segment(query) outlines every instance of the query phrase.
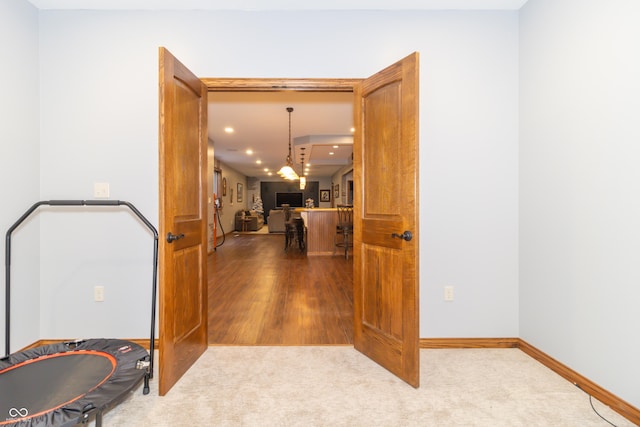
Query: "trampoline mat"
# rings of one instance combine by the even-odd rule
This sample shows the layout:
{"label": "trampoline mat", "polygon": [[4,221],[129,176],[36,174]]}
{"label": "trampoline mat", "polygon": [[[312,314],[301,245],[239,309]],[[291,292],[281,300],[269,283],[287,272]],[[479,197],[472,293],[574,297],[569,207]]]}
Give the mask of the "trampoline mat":
{"label": "trampoline mat", "polygon": [[[24,362],[0,374],[0,414],[19,415],[18,412],[23,412],[22,417],[27,410],[33,417],[37,414],[61,407],[78,399],[104,382],[114,371],[116,362],[114,358],[108,354],[97,352],[78,352],[78,354],[68,353],[59,353]],[[39,391],[34,394],[33,390]]]}
{"label": "trampoline mat", "polygon": [[0,362],[0,426],[11,425],[18,421],[29,423],[23,425],[40,425],[38,421],[44,421],[44,425],[72,425],[90,411],[104,409],[140,382],[146,371],[136,368],[137,361],[144,358],[147,354],[145,350],[135,344],[120,340],[87,340],[71,350],[67,347],[59,348],[65,344],[59,344],[41,347],[12,355],[8,363]]}

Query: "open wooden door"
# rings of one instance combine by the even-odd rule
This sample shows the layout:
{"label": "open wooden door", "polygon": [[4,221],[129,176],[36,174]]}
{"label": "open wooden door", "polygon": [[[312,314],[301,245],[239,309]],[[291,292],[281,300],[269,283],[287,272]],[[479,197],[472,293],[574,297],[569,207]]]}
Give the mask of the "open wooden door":
{"label": "open wooden door", "polygon": [[354,347],[414,387],[419,387],[419,308],[418,253],[418,54],[415,53],[355,85],[355,115],[356,133],[354,143],[355,202],[354,213]]}
{"label": "open wooden door", "polygon": [[199,79],[165,49],[160,47],[159,81],[160,85],[159,175],[159,207],[160,211],[159,274],[160,283],[159,352],[159,395],[165,395],[169,390],[207,348],[207,240],[206,236],[207,218],[206,172],[207,160],[207,88]]}

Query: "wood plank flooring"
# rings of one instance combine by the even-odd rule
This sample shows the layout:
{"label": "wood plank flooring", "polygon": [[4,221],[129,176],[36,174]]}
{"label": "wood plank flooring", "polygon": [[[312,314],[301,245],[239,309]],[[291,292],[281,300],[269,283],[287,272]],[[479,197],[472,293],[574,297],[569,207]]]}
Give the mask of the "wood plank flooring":
{"label": "wood plank flooring", "polygon": [[230,234],[223,245],[208,257],[209,283],[209,344],[238,345],[308,345],[353,344],[353,262],[339,255],[307,257],[294,248],[284,252],[284,235],[272,235]]}

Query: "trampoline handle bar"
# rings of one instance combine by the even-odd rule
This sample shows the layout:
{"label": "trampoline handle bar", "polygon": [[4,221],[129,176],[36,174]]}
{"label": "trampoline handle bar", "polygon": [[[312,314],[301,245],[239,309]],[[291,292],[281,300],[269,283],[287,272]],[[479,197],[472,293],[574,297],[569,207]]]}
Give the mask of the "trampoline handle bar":
{"label": "trampoline handle bar", "polygon": [[151,222],[132,204],[126,201],[116,200],[51,200],[35,202],[6,232],[5,245],[5,350],[6,356],[10,356],[10,322],[11,318],[10,313],[11,291],[10,282],[11,276],[10,272],[11,258],[11,235],[15,229],[27,219],[41,205],[58,206],[127,206],[145,225],[152,233],[154,237],[153,262],[152,297],[151,306],[151,327],[149,351],[150,361],[149,375],[145,378],[146,393],[148,393],[148,379],[153,377],[154,354],[155,340],[155,327],[156,309],[158,268],[158,232]]}
{"label": "trampoline handle bar", "polygon": [[51,200],[45,203],[51,206],[84,206],[82,205],[91,206],[115,206],[126,203],[119,200]]}

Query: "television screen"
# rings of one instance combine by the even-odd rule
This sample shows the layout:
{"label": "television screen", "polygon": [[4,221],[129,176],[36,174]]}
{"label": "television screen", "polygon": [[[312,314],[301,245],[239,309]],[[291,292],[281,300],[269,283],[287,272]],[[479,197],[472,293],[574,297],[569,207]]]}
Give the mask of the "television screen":
{"label": "television screen", "polygon": [[304,207],[303,193],[299,192],[276,192],[276,207],[282,207],[282,204],[288,204],[292,207]]}

